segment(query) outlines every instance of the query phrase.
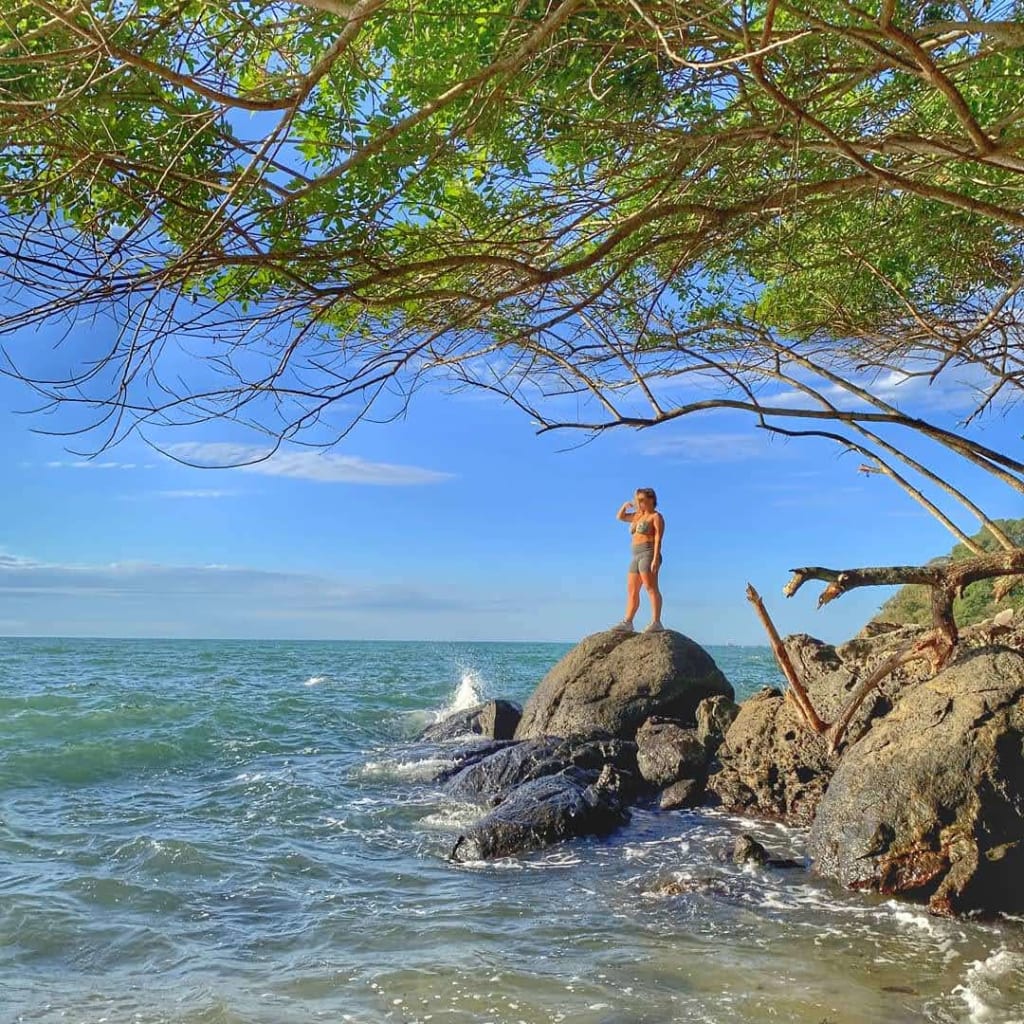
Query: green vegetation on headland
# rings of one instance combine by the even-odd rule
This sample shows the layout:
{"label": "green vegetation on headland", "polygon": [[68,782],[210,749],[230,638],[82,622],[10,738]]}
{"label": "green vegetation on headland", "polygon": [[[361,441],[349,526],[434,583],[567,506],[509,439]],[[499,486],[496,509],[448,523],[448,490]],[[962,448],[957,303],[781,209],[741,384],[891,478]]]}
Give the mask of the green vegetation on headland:
{"label": "green vegetation on headland", "polygon": [[[994,600],[993,591],[997,581],[992,579],[984,579],[970,586],[954,602],[954,615],[958,626],[966,626],[989,618],[1005,608],[1024,609],[1024,582],[1015,584],[1001,601]],[[929,589],[924,585],[912,584],[903,587],[884,603],[875,617],[875,621],[885,621],[906,624],[930,624],[931,617]],[[995,521],[1016,545],[1024,545],[1024,519]],[[972,538],[989,552],[999,550],[995,541],[984,528]],[[958,561],[971,557],[971,553],[965,545],[958,543],[944,559]]]}

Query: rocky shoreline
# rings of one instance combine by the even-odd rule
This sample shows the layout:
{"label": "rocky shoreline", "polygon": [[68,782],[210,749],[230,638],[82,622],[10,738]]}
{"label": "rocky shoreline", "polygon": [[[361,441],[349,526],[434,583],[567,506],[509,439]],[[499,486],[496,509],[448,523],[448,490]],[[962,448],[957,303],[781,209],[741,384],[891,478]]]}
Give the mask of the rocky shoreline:
{"label": "rocky shoreline", "polygon": [[[1024,912],[1024,708],[1024,615],[977,630],[942,671],[930,679],[923,661],[904,666],[862,705],[838,751],[805,727],[791,698],[767,687],[736,705],[732,687],[706,651],[681,633],[629,634],[609,630],[586,637],[551,669],[521,710],[508,701],[491,701],[428,727],[419,740],[451,746],[455,763],[436,778],[451,796],[481,806],[481,817],[456,840],[450,856],[461,862],[508,856],[579,836],[604,836],[627,824],[633,804],[658,805],[664,810],[707,806],[808,827],[809,870],[846,886],[927,901],[933,914]],[[872,624],[849,643],[834,647],[803,634],[786,638],[786,647],[819,714],[832,720],[860,679],[923,628]],[[742,850],[733,857],[773,866],[767,852]]]}

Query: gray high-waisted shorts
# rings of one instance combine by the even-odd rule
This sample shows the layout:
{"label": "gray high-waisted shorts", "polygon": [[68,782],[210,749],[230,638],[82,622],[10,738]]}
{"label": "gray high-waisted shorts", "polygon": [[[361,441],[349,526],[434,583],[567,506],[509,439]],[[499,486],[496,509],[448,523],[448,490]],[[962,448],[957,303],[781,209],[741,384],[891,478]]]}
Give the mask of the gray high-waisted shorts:
{"label": "gray high-waisted shorts", "polygon": [[653,544],[634,545],[632,551],[632,555],[628,571],[630,573],[650,573],[652,566],[654,548]]}

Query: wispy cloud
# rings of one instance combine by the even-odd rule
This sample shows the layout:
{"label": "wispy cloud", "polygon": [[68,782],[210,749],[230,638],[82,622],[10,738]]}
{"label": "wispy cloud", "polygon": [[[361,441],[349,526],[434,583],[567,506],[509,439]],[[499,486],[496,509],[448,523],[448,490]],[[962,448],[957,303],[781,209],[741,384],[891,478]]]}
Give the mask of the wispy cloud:
{"label": "wispy cloud", "polygon": [[[934,379],[909,365],[906,371],[890,370],[873,377],[853,377],[850,382],[878,399],[899,409],[927,412],[967,413],[974,409],[986,388],[992,385],[993,380],[976,367],[963,367]],[[807,382],[826,400],[842,410],[865,410],[869,405],[845,387],[809,377]],[[821,408],[813,398],[795,388],[760,395],[763,405],[790,408],[802,407]]]}
{"label": "wispy cloud", "polygon": [[123,470],[150,469],[154,468],[153,464],[142,464],[130,462],[87,460],[70,460],[66,461],[57,460],[45,462],[45,467],[51,469],[76,469],[99,470]]}
{"label": "wispy cloud", "polygon": [[407,585],[343,580],[313,574],[270,571],[222,565],[174,566],[143,562],[125,562],[102,565],[48,563],[0,553],[0,601],[13,598],[20,602],[70,598],[124,602],[126,607],[152,598],[161,603],[201,598],[245,614],[267,618],[338,614],[350,610],[445,612],[472,609],[473,599]]}
{"label": "wispy cloud", "polygon": [[645,443],[641,449],[644,454],[684,462],[718,463],[744,461],[763,457],[768,454],[782,454],[785,448],[778,441],[772,442],[771,437],[752,429],[747,432],[723,433],[690,433],[659,438]]}
{"label": "wispy cloud", "polygon": [[189,464],[208,468],[233,467],[243,471],[272,476],[280,476],[326,483],[345,483],[388,486],[404,486],[436,483],[452,478],[452,474],[408,465],[372,462],[356,457],[321,451],[279,451],[264,459],[265,451],[255,446],[226,443],[179,443],[168,447],[168,453],[174,458]]}

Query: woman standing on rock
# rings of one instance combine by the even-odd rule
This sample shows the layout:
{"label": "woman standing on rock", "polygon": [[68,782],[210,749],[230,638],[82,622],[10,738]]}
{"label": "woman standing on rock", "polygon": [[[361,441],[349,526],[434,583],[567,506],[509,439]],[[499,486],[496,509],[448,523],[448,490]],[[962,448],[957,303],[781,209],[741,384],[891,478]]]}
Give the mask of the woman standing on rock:
{"label": "woman standing on rock", "polygon": [[641,583],[645,588],[651,604],[652,620],[644,632],[661,632],[664,628],[661,623],[662,597],[658,585],[658,575],[662,561],[661,548],[665,528],[664,517],[656,511],[657,501],[655,491],[651,488],[641,488],[636,491],[634,500],[623,503],[617,514],[617,519],[631,524],[632,554],[627,576],[627,597],[625,619],[613,629],[633,632],[633,619],[639,607]]}

